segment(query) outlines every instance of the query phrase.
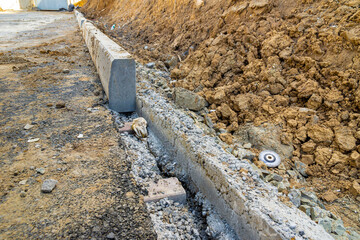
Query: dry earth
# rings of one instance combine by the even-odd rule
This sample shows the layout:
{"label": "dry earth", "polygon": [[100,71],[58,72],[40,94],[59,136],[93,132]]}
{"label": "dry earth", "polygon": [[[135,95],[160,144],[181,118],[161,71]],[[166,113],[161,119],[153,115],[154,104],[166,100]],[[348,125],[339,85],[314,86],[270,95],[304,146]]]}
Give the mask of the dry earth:
{"label": "dry earth", "polygon": [[[0,113],[0,239],[131,239],[156,239],[143,199],[131,176],[131,159],[128,159],[123,148],[118,141],[119,137],[108,110],[103,105],[103,91],[89,54],[77,26],[73,13],[43,12],[25,12],[21,13],[0,13],[0,25],[4,31],[0,34]],[[54,179],[58,181],[56,188],[50,193],[41,193],[40,188],[45,179]],[[23,129],[26,124],[31,124],[30,130]],[[31,142],[27,140],[37,138],[38,141]],[[78,138],[81,133],[84,138]]]}
{"label": "dry earth", "polygon": [[[316,192],[326,203],[326,207],[342,218],[346,225],[360,229],[359,216],[360,187],[359,182],[360,156],[360,88],[359,84],[360,56],[360,0],[354,0],[297,0],[293,1],[273,0],[247,1],[231,0],[219,1],[215,0],[141,1],[132,1],[122,0],[116,1],[90,0],[82,11],[109,35],[119,42],[141,62],[155,62],[158,69],[171,72],[175,87],[182,87],[193,91],[207,100],[210,112],[208,116],[216,124],[215,128],[228,130],[219,137],[231,145],[242,141],[244,126],[259,126],[272,132],[283,146],[290,146],[292,150],[283,153],[285,169],[272,170],[289,179],[292,187],[309,189]],[[286,170],[294,169],[297,161],[305,164],[303,174],[306,178],[306,182],[299,182],[287,174]],[[255,146],[254,151],[259,151],[260,147]]]}

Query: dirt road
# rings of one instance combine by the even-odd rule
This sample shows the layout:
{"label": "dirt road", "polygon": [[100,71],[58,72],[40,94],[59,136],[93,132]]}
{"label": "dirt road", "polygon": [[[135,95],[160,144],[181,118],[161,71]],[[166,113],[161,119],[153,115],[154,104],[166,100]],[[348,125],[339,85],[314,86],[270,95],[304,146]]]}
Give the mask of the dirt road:
{"label": "dirt road", "polygon": [[[131,160],[125,156],[123,147],[118,144],[118,135],[108,110],[102,105],[103,93],[100,82],[76,24],[73,14],[54,12],[29,12],[25,13],[0,13],[0,110],[0,239],[132,239],[155,239],[156,237],[138,189],[130,175]],[[47,178],[59,181],[52,193],[41,193],[41,185]]]}

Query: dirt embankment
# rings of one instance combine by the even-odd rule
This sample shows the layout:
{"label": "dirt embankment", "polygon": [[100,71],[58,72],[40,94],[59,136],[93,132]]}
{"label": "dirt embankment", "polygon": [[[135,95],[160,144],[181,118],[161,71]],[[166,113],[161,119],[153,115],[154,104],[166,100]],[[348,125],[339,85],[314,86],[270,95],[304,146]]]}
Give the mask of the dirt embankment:
{"label": "dirt embankment", "polygon": [[[212,112],[207,114],[219,128],[225,128],[230,133],[235,135],[239,128],[246,123],[251,123],[257,126],[265,126],[269,123],[279,126],[282,130],[281,143],[295,146],[291,158],[285,161],[287,167],[294,167],[294,161],[300,161],[306,164],[307,181],[319,195],[328,190],[338,197],[349,196],[359,200],[359,194],[356,182],[359,178],[360,160],[360,89],[359,85],[360,55],[360,0],[339,1],[323,0],[318,1],[306,0],[285,1],[277,0],[243,1],[232,0],[220,1],[213,0],[141,1],[113,1],[91,0],[83,9],[86,17],[96,19],[99,26],[117,40],[141,62],[155,61],[158,68],[171,71],[172,78],[177,80],[174,86],[183,87],[194,91],[206,99]],[[231,142],[232,136],[228,137],[223,139]]]}

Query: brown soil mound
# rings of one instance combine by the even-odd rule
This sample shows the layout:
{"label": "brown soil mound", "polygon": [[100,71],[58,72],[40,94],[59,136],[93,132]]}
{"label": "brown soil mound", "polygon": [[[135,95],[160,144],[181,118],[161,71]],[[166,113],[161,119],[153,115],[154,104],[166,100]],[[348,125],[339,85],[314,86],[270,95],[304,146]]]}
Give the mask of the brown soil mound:
{"label": "brown soil mound", "polygon": [[[278,125],[284,133],[281,139],[283,144],[294,145],[293,157],[284,162],[293,167],[295,161],[301,161],[306,164],[307,181],[320,195],[329,189],[333,191],[339,189],[337,197],[349,196],[359,201],[359,193],[353,190],[353,185],[359,179],[360,159],[360,89],[359,85],[360,55],[360,0],[341,1],[323,0],[296,0],[292,1],[276,0],[241,1],[235,0],[177,0],[137,1],[121,0],[115,1],[91,0],[85,5],[84,12],[88,18],[97,18],[99,25],[142,62],[156,61],[157,67],[170,70],[172,78],[177,80],[174,85],[193,90],[208,101],[210,109],[217,110],[208,115],[212,120],[232,133],[247,122],[258,126],[268,123]],[[114,23],[116,28],[110,30]]]}

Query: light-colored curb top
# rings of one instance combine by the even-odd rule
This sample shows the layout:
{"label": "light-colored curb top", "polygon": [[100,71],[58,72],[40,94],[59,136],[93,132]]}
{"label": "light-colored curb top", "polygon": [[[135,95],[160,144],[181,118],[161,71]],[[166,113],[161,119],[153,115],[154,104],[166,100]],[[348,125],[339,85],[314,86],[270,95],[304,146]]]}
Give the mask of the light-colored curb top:
{"label": "light-colored curb top", "polygon": [[132,112],[136,110],[136,89],[135,62],[129,53],[104,34],[91,23],[85,19],[83,15],[79,12],[75,10],[75,14],[81,30],[82,30],[84,39],[87,45],[93,61],[94,62],[101,80],[103,87],[109,101],[109,107],[113,110],[119,112]]}
{"label": "light-colored curb top", "polygon": [[[187,182],[194,191],[199,191],[213,204],[217,211],[234,230],[241,240],[258,240],[297,239],[328,240],[333,239],[322,227],[314,222],[304,213],[294,206],[291,208],[282,203],[277,196],[277,189],[273,186],[262,181],[257,173],[246,160],[241,160],[228,153],[216,142],[214,138],[206,135],[203,130],[196,126],[193,119],[188,116],[181,110],[175,108],[164,98],[154,91],[146,80],[140,83],[142,88],[138,90],[138,96],[136,100],[138,114],[144,117],[148,122],[150,128],[163,143],[171,156],[177,163],[177,174],[180,179]],[[79,25],[87,25],[86,21],[78,18]],[[98,52],[100,43],[89,51]],[[84,32],[94,30],[87,26],[83,28]],[[241,168],[248,172],[246,176],[241,174]],[[89,36],[85,32],[83,36]]]}

